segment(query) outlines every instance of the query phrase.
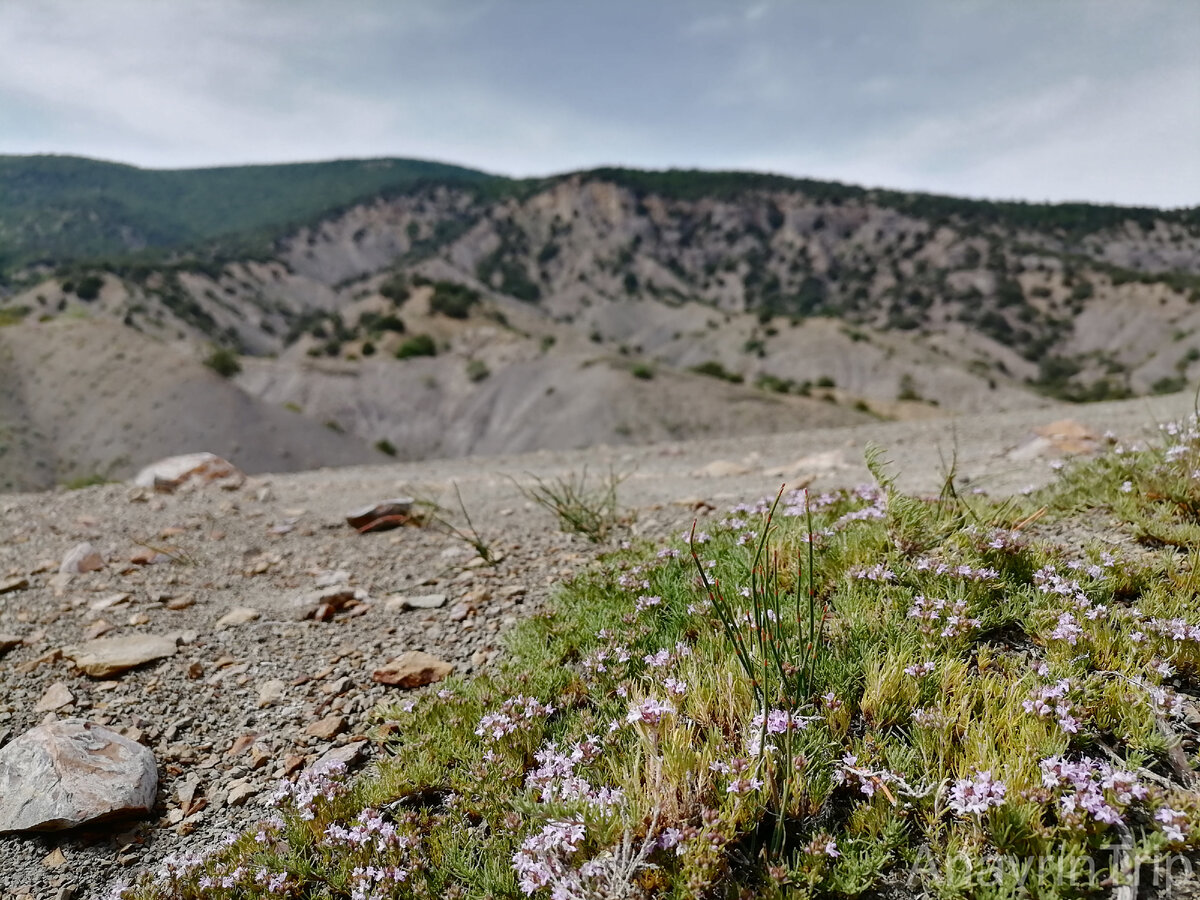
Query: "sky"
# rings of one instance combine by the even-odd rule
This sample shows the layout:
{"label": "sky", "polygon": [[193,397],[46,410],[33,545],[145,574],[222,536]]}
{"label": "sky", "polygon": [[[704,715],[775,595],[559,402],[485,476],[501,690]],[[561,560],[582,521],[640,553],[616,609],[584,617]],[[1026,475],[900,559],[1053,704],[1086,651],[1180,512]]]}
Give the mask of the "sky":
{"label": "sky", "polygon": [[158,168],[387,156],[433,159],[521,177],[607,165],[751,170],[975,197],[1176,206],[1200,205],[1200,1],[1177,0],[562,0],[0,0],[0,153],[74,154]]}

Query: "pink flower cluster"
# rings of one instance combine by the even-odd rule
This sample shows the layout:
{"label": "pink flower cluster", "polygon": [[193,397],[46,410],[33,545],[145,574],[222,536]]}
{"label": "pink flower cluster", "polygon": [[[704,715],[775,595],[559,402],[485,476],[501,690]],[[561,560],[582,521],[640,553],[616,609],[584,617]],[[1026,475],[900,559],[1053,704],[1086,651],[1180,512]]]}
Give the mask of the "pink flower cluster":
{"label": "pink flower cluster", "polygon": [[542,703],[534,698],[519,695],[505,701],[497,712],[485,714],[481,719],[474,733],[490,743],[497,741],[515,732],[527,731],[535,724],[549,717],[555,710],[553,706]]}
{"label": "pink flower cluster", "polygon": [[399,833],[394,824],[385,820],[379,811],[368,808],[361,812],[352,826],[348,828],[336,823],[329,825],[325,832],[325,843],[333,845],[342,844],[357,847],[372,845],[380,852],[411,847],[415,842],[410,836]]}
{"label": "pink flower cluster", "polygon": [[1025,711],[1043,718],[1056,717],[1059,725],[1065,732],[1072,734],[1078,733],[1080,724],[1076,714],[1077,710],[1067,697],[1071,687],[1070,679],[1062,679],[1054,684],[1036,689],[1022,704]]}
{"label": "pink flower cluster", "polygon": [[915,678],[921,678],[933,673],[936,667],[934,661],[927,661],[909,666],[904,669],[904,673],[909,676]]}
{"label": "pink flower cluster", "polygon": [[1006,785],[1001,781],[993,778],[990,770],[981,770],[972,777],[957,780],[952,787],[948,804],[952,811],[959,815],[980,814],[991,808],[1003,805],[1007,791]]}
{"label": "pink flower cluster", "polygon": [[279,786],[272,798],[272,802],[278,806],[288,801],[292,804],[303,820],[310,821],[315,818],[319,801],[328,802],[350,790],[344,780],[346,765],[339,761],[334,761],[319,768],[315,767],[302,773],[294,783],[284,781]]}
{"label": "pink flower cluster", "polygon": [[953,602],[943,599],[931,600],[922,595],[916,595],[907,617],[918,620],[920,630],[927,635],[939,634],[942,638],[953,638],[967,635],[974,629],[980,627],[980,620],[969,617],[965,600],[959,599]]}
{"label": "pink flower cluster", "polygon": [[1042,786],[1057,793],[1064,820],[1076,827],[1083,827],[1089,818],[1106,826],[1124,822],[1124,810],[1135,801],[1145,799],[1149,791],[1134,773],[1113,768],[1103,761],[1084,756],[1078,761],[1071,761],[1057,756],[1041,760]]}
{"label": "pink flower cluster", "polygon": [[653,697],[649,697],[637,703],[631,703],[626,718],[626,723],[643,725],[656,729],[662,726],[667,716],[673,716],[677,711],[671,703]]}
{"label": "pink flower cluster", "polygon": [[848,574],[854,579],[878,582],[891,582],[896,580],[896,574],[883,563],[878,563],[872,566],[857,566],[850,569]]}
{"label": "pink flower cluster", "polygon": [[747,752],[755,757],[762,751],[764,732],[768,739],[772,737],[806,729],[810,723],[820,717],[811,717],[789,712],[783,709],[773,708],[764,713],[761,712],[754,716],[747,731]]}
{"label": "pink flower cluster", "polygon": [[975,568],[966,564],[952,565],[943,561],[925,557],[920,557],[914,561],[913,566],[916,571],[923,572],[928,572],[935,575],[957,577],[965,580],[978,582],[994,580],[1000,575],[994,568],[986,567]]}
{"label": "pink flower cluster", "polygon": [[[570,858],[577,850],[586,837],[586,827],[579,817],[550,821],[539,833],[526,839],[512,858],[520,889],[527,895],[531,895],[541,888],[558,884],[564,887],[575,887],[580,875],[570,866]],[[555,899],[570,897],[575,894],[555,891]]]}
{"label": "pink flower cluster", "polygon": [[539,765],[526,776],[526,788],[538,792],[541,803],[567,802],[578,801],[598,809],[609,809],[620,805],[625,800],[621,789],[603,787],[597,789],[585,778],[578,774],[578,768],[587,766],[599,758],[601,751],[600,738],[590,737],[573,745],[569,752],[560,751],[553,742],[538,750],[534,757]]}

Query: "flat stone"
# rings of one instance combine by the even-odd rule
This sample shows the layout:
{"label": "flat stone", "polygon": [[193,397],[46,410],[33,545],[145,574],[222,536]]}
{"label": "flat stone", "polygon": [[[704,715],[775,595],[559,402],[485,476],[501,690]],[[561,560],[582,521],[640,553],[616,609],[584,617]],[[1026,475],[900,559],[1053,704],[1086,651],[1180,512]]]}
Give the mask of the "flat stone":
{"label": "flat stone", "polygon": [[261,617],[261,612],[251,607],[235,607],[215,622],[217,628],[223,628],[246,624],[255,620]]}
{"label": "flat stone", "polygon": [[43,724],[17,737],[0,751],[0,833],[23,831],[56,831],[117,817],[147,813],[153,808],[157,784],[156,759],[147,748],[101,726],[75,719]]}
{"label": "flat stone", "polygon": [[394,596],[387,599],[384,607],[389,611],[404,611],[420,609],[435,609],[443,607],[447,601],[447,596],[443,594],[427,594],[412,596]]}
{"label": "flat stone", "polygon": [[29,582],[27,578],[21,577],[12,577],[6,579],[0,580],[0,594],[13,592],[25,589],[29,586]]}
{"label": "flat stone", "polygon": [[21,645],[23,638],[17,635],[9,633],[0,633],[0,655],[15,647]]}
{"label": "flat stone", "polygon": [[368,741],[352,741],[340,746],[332,747],[318,758],[308,770],[317,771],[326,768],[333,763],[340,763],[350,769],[367,758],[369,751]]}
{"label": "flat stone", "polygon": [[95,611],[102,611],[128,602],[131,596],[128,592],[118,592],[101,597],[88,603],[88,609]]}
{"label": "flat stone", "polygon": [[279,679],[272,679],[260,685],[258,696],[258,707],[264,708],[278,703],[283,700],[286,693],[287,686],[285,682]]}
{"label": "flat stone", "polygon": [[373,680],[382,684],[410,689],[419,687],[442,680],[454,671],[454,665],[422,651],[406,651],[372,673]]}
{"label": "flat stone", "polygon": [[344,716],[332,714],[307,726],[304,730],[306,734],[321,740],[331,740],[346,730],[348,723]]}
{"label": "flat stone", "polygon": [[75,699],[65,682],[59,681],[51,685],[43,694],[34,707],[34,711],[39,713],[57,710],[74,702]]}
{"label": "flat stone", "polygon": [[231,806],[240,806],[250,797],[255,795],[261,792],[262,787],[247,781],[238,781],[229,786],[227,800],[227,804]]}
{"label": "flat stone", "polygon": [[64,557],[60,565],[59,574],[80,574],[99,570],[103,568],[105,564],[102,556],[90,543],[84,542],[73,547]]}
{"label": "flat stone", "polygon": [[93,678],[104,678],[161,658],[170,657],[176,653],[178,637],[171,635],[147,635],[138,634],[112,638],[105,638],[89,641],[77,646],[63,648],[63,655],[72,660],[78,668]]}

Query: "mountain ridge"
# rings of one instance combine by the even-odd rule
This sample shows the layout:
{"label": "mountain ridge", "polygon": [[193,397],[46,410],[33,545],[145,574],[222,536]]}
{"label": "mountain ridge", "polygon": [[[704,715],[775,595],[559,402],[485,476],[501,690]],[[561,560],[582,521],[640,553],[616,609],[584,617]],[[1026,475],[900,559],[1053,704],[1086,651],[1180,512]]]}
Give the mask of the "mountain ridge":
{"label": "mountain ridge", "polygon": [[[1172,392],[1200,376],[1200,225],[1195,212],[1088,205],[995,204],[750,173],[601,169],[521,182],[481,173],[439,181],[420,177],[334,207],[273,238],[262,233],[252,246],[225,239],[183,243],[179,252],[25,267],[0,293],[0,319],[32,330],[71,317],[119,322],[133,339],[159,344],[198,363],[215,347],[246,356],[231,388],[405,459],[776,431],[805,422],[834,425]],[[100,474],[119,477],[123,467],[107,464]]]}

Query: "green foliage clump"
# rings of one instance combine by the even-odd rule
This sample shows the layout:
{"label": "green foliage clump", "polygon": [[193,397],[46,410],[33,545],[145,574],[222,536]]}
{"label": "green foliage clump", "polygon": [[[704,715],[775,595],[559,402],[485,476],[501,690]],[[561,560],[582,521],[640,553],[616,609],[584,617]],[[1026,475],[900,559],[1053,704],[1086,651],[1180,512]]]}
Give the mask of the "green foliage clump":
{"label": "green foliage clump", "polygon": [[379,294],[390,300],[396,305],[402,304],[410,297],[411,293],[407,278],[402,274],[394,274],[387,279],[379,286]]}
{"label": "green foliage clump", "polygon": [[375,442],[374,446],[376,450],[390,457],[395,457],[398,451],[395,445],[389,440],[385,438],[381,438]]}
{"label": "green foliage clump", "polygon": [[727,371],[719,361],[714,360],[710,360],[692,367],[688,370],[694,373],[707,376],[721,379],[732,383],[739,384],[744,381],[744,376],[739,373]]}
{"label": "green foliage clump", "polygon": [[463,285],[446,281],[439,281],[434,283],[434,291],[430,300],[430,311],[457,319],[466,319],[469,315],[471,310],[480,300],[478,292]]}
{"label": "green foliage clump", "polygon": [[630,370],[631,374],[636,378],[640,380],[652,380],[655,376],[655,369],[649,364],[644,362],[634,363]]}
{"label": "green foliage clump", "polygon": [[73,285],[74,291],[78,298],[86,302],[90,302],[97,299],[104,283],[103,278],[97,275],[89,274]]}
{"label": "green foliage clump", "polygon": [[432,337],[426,334],[417,334],[403,341],[395,352],[396,358],[402,360],[421,356],[431,357],[437,355],[437,347]]}
{"label": "green foliage clump", "polygon": [[230,378],[241,372],[242,368],[238,356],[233,350],[223,347],[216,347],[204,360],[205,365],[224,378]]}

